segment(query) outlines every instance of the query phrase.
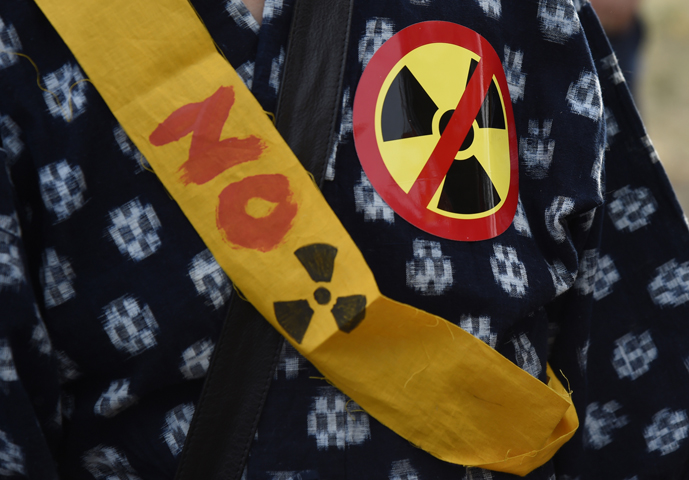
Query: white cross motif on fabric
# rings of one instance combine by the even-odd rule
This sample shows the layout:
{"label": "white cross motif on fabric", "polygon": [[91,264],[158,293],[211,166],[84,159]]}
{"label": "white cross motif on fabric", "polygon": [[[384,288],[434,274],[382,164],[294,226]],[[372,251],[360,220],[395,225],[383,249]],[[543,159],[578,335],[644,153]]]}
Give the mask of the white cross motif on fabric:
{"label": "white cross motif on fabric", "polygon": [[298,378],[300,371],[306,370],[305,360],[290,343],[285,341],[283,342],[278,362],[275,370],[274,377],[277,381],[280,372],[284,372],[285,380],[292,380]]}
{"label": "white cross motif on fabric", "polygon": [[410,4],[413,5],[422,6],[426,6],[430,5],[432,0],[410,0]]}
{"label": "white cross motif on fabric", "polygon": [[494,478],[492,472],[488,470],[479,468],[473,468],[469,467],[466,472],[466,476],[462,480],[493,480]]}
{"label": "white cross motif on fabric", "polygon": [[583,251],[582,259],[579,268],[579,274],[573,286],[583,295],[593,294],[594,300],[598,301],[612,293],[614,284],[620,280],[619,274],[610,256],[599,257],[599,252],[595,249]]}
{"label": "white cross motif on fabric", "polygon": [[114,380],[110,385],[107,391],[103,392],[94,405],[94,414],[109,418],[114,416],[138,401],[137,397],[129,392],[130,384],[130,379]]}
{"label": "white cross motif on fabric", "polygon": [[501,0],[475,0],[483,10],[486,15],[495,19],[500,19],[501,13]]}
{"label": "white cross motif on fabric", "polygon": [[109,212],[111,223],[107,230],[116,245],[121,253],[136,262],[140,261],[155,253],[161,247],[161,241],[157,232],[162,226],[151,204],[144,205],[137,198],[120,207]]}
{"label": "white cross motif on fabric", "polygon": [[281,82],[281,76],[283,69],[285,58],[285,49],[281,47],[279,55],[272,60],[269,80],[269,84],[274,90],[276,95],[278,94]]}
{"label": "white cross motif on fabric", "polygon": [[603,114],[603,105],[601,89],[597,75],[591,72],[583,71],[578,80],[570,85],[566,98],[572,112],[598,122]]}
{"label": "white cross motif on fabric", "polygon": [[370,439],[369,417],[354,401],[348,401],[346,396],[333,387],[324,387],[320,389],[321,396],[314,397],[307,418],[307,432],[309,436],[315,438],[318,450],[325,450],[331,448],[336,448],[342,450],[348,445],[359,445]]}
{"label": "white cross motif on fabric", "polygon": [[616,347],[613,352],[612,363],[620,379],[627,378],[635,380],[650,370],[650,364],[658,357],[658,351],[648,330],[638,335],[629,333],[620,338],[615,341]]}
{"label": "white cross motif on fabric", "polygon": [[8,162],[11,167],[19,156],[23,151],[25,146],[21,138],[21,130],[9,115],[0,115],[0,143],[7,153]]}
{"label": "white cross motif on fabric", "polygon": [[195,343],[183,351],[179,368],[180,372],[186,380],[202,378],[205,376],[209,367],[211,355],[215,346],[209,338]]}
{"label": "white cross motif on fabric", "polygon": [[43,255],[43,264],[40,271],[41,279],[43,285],[44,301],[46,308],[51,308],[60,305],[73,298],[76,294],[73,286],[76,276],[68,258],[58,255],[54,248],[47,248]]}
{"label": "white cross motif on fabric", "polygon": [[64,221],[85,205],[86,201],[85,194],[87,186],[81,167],[77,165],[72,166],[65,159],[42,167],[38,170],[41,195],[46,208],[56,216],[56,223]]}
{"label": "white cross motif on fabric", "polygon": [[616,401],[611,401],[601,405],[597,402],[593,402],[586,407],[586,414],[584,424],[583,439],[585,447],[598,450],[613,442],[614,431],[621,428],[630,423],[627,415],[620,415],[616,413],[622,408]]}
{"label": "white cross motif on fabric", "polygon": [[527,336],[523,332],[517,337],[513,337],[511,341],[514,347],[517,364],[518,366],[536,378],[542,373],[542,364],[533,346]]}
{"label": "white cross motif on fabric", "polygon": [[20,57],[11,53],[16,53],[21,51],[22,47],[21,43],[15,28],[13,25],[6,25],[0,17],[0,70],[2,70],[17,63]]}
{"label": "white cross motif on fabric", "polygon": [[264,23],[269,23],[275,18],[281,15],[283,10],[284,4],[284,0],[265,0],[264,8],[262,18]]}
{"label": "white cross motif on fabric", "polygon": [[382,45],[394,35],[394,24],[391,19],[385,18],[375,17],[367,20],[364,34],[361,38],[358,45],[358,58],[364,70],[372,57]]}
{"label": "white cross motif on fabric", "polygon": [[113,447],[100,445],[85,452],[82,457],[82,466],[97,480],[142,480],[131,466],[125,455]]}
{"label": "white cross motif on fabric", "polygon": [[376,221],[381,220],[390,224],[394,224],[395,218],[394,211],[390,208],[375,190],[364,172],[362,170],[360,181],[354,185],[354,196],[356,212],[364,214],[364,221]]}
{"label": "white cross motif on fabric", "polygon": [[547,178],[552,161],[555,147],[555,140],[550,138],[553,120],[545,120],[542,122],[543,126],[539,126],[540,122],[537,120],[529,120],[528,129],[529,136],[520,138],[519,146],[520,156],[526,172],[530,176],[535,179]]}
{"label": "white cross motif on fabric", "polygon": [[15,365],[12,349],[7,339],[0,339],[0,388],[7,393],[7,386],[3,383],[13,382],[19,380],[18,374]]}
{"label": "white cross motif on fabric", "polygon": [[5,288],[15,288],[25,282],[25,272],[18,245],[20,234],[19,224],[15,215],[0,215],[0,292]]}
{"label": "white cross motif on fabric", "polygon": [[678,264],[675,258],[656,269],[655,275],[649,284],[647,289],[654,303],[661,307],[677,307],[689,301],[689,262]]}
{"label": "white cross motif on fabric", "polygon": [[517,208],[512,224],[519,235],[530,238],[532,237],[532,235],[528,219],[526,216],[524,208],[520,196],[519,198]]}
{"label": "white cross motif on fabric", "polygon": [[616,85],[625,82],[625,78],[615,53],[613,53],[600,60],[601,69],[603,74],[607,74],[609,79]]}
{"label": "white cross motif on fabric", "polygon": [[353,132],[353,110],[350,101],[350,88],[348,87],[344,90],[343,95],[341,109],[341,118],[339,131],[335,140],[333,143],[333,147],[327,162],[325,174],[325,180],[332,181],[335,177],[335,164],[339,145],[344,142],[347,137]]}
{"label": "white cross motif on fabric", "polygon": [[141,306],[137,300],[130,296],[123,296],[112,302],[104,309],[105,318],[103,322],[103,327],[114,347],[133,356],[141,353],[157,344],[155,337],[159,329],[158,325],[148,305]]}
{"label": "white cross motif on fabric", "polygon": [[481,340],[492,348],[494,349],[497,343],[497,334],[491,330],[491,321],[489,316],[478,316],[462,315],[459,322],[459,327],[468,333]]}
{"label": "white cross motif on fabric", "polygon": [[134,162],[135,168],[134,173],[138,174],[142,172],[146,169],[151,169],[150,165],[147,160],[129,138],[123,128],[119,124],[113,128],[113,134],[120,150],[125,156]]}
{"label": "white cross motif on fabric", "polygon": [[553,201],[550,207],[547,208],[545,212],[545,223],[550,235],[556,242],[561,243],[567,239],[567,232],[565,228],[566,227],[567,217],[574,211],[574,200],[568,197],[558,196]]}
{"label": "white cross motif on fabric", "polygon": [[556,297],[567,291],[575,282],[575,277],[574,273],[570,272],[560,259],[556,259],[552,265],[548,264],[548,269],[552,279]]}
{"label": "white cross motif on fabric", "polygon": [[0,429],[0,476],[7,477],[13,477],[17,475],[22,476],[26,476],[25,458],[24,453],[21,447],[13,442],[9,435]]}
{"label": "white cross motif on fabric", "polygon": [[416,238],[413,242],[413,254],[414,258],[406,263],[406,280],[407,286],[424,295],[434,296],[435,295],[441,295],[451,288],[454,282],[453,277],[453,266],[449,257],[443,255],[440,243]]}
{"label": "white cross motif on fabric", "polygon": [[225,5],[225,9],[230,16],[238,26],[244,29],[249,29],[253,31],[253,33],[258,34],[260,29],[260,26],[242,0],[228,0]]}
{"label": "white cross motif on fabric", "polygon": [[576,9],[570,0],[539,0],[538,15],[541,30],[546,40],[560,44],[566,43],[572,36],[578,33],[581,29],[580,21]]}
{"label": "white cross motif on fabric", "polygon": [[165,423],[162,430],[164,439],[173,456],[178,456],[182,451],[188,432],[195,408],[192,403],[179,405],[166,413],[165,418]]}
{"label": "white cross motif on fabric", "polygon": [[522,66],[524,54],[521,50],[512,51],[510,47],[506,46],[504,48],[504,55],[503,66],[505,73],[510,96],[512,103],[515,103],[519,100],[523,100],[524,96],[526,81],[526,74],[522,72]]}
{"label": "white cross motif on fabric", "polygon": [[253,85],[253,80],[255,69],[255,62],[248,60],[237,68],[236,72],[243,82],[248,89],[251,90]]}
{"label": "white cross motif on fabric", "polygon": [[608,205],[608,213],[616,229],[620,231],[632,232],[649,225],[651,215],[656,212],[658,205],[650,190],[644,186],[633,189],[628,185],[612,193],[613,200]]}
{"label": "white cross motif on fabric", "polygon": [[205,297],[208,305],[212,305],[216,310],[224,306],[231,296],[232,291],[232,287],[229,279],[208,249],[207,249],[193,257],[189,267],[189,276],[193,283],[198,294]]}
{"label": "white cross motif on fabric", "polygon": [[606,124],[606,132],[607,144],[608,146],[613,144],[615,136],[620,133],[620,129],[616,119],[611,109],[604,107],[604,116]]}
{"label": "white cross motif on fabric", "polygon": [[417,470],[413,468],[409,459],[404,459],[406,460],[392,461],[390,472],[388,476],[388,480],[420,480]]}
{"label": "white cross motif on fabric", "polygon": [[57,70],[44,76],[42,80],[47,91],[43,91],[43,97],[51,115],[56,118],[61,118],[67,122],[71,122],[85,112],[87,103],[86,92],[88,82],[84,81],[84,77],[80,69],[77,65],[71,63],[67,63]]}
{"label": "white cross motif on fabric", "polygon": [[689,436],[689,420],[685,411],[681,410],[673,411],[668,408],[666,408],[656,413],[652,418],[652,423],[644,429],[644,437],[649,452],[657,451],[663,456],[672,453],[680,448],[680,444]]}
{"label": "white cross motif on fabric", "polygon": [[490,263],[494,278],[497,284],[507,293],[512,297],[519,298],[523,297],[526,293],[528,285],[528,278],[525,266],[519,259],[516,250],[512,247],[495,244],[493,246],[494,254],[490,259]]}

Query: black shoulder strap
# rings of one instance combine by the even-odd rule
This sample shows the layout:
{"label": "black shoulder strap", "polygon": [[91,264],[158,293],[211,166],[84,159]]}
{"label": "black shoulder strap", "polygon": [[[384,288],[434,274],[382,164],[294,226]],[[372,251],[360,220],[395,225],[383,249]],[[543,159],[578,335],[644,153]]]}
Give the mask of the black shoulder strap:
{"label": "black shoulder strap", "polygon": [[[265,319],[247,302],[234,295],[219,339],[213,354],[206,381],[189,430],[176,475],[176,480],[237,480],[241,478],[278,358],[283,339]],[[296,0],[277,111],[277,128],[307,170],[313,174],[318,184],[322,182],[326,159],[331,149],[341,98],[353,0]]]}

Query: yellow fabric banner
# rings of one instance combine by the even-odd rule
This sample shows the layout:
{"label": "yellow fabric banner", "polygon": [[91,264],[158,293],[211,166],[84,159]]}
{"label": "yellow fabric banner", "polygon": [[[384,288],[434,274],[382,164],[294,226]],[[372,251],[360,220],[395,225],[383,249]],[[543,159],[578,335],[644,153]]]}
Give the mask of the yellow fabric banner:
{"label": "yellow fabric banner", "polygon": [[190,220],[224,270],[263,316],[334,384],[369,413],[415,445],[448,462],[524,475],[545,462],[572,436],[579,423],[569,395],[549,368],[550,385],[545,386],[482,342],[446,320],[382,296],[361,254],[310,178],[229,64],[218,54],[210,36],[186,0],[135,1],[131,0],[36,0],[61,35],[120,123]]}

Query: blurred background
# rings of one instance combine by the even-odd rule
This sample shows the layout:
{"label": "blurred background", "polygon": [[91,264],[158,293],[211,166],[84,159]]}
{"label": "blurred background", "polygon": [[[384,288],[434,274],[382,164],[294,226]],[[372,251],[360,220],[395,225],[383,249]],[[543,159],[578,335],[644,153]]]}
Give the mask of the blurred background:
{"label": "blurred background", "polygon": [[627,58],[627,69],[635,70],[632,85],[639,110],[684,210],[689,214],[689,0],[591,0],[618,53],[622,65],[637,41],[641,38],[636,65]]}

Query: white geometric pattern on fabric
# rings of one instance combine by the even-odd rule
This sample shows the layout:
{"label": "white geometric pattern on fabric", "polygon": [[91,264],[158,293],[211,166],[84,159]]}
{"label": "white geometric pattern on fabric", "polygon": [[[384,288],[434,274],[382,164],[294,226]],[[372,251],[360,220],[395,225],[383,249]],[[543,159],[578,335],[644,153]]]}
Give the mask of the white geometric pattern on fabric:
{"label": "white geometric pattern on fabric", "polygon": [[211,356],[215,346],[209,338],[196,342],[182,352],[179,369],[184,378],[188,380],[201,378],[205,376],[209,367]]}
{"label": "white geometric pattern on fabric", "polygon": [[573,36],[579,32],[581,27],[577,12],[570,0],[539,0],[538,16],[541,30],[546,40],[559,44],[563,44]]}
{"label": "white geometric pattern on fabric", "polygon": [[137,402],[137,397],[129,392],[130,384],[130,379],[113,380],[110,385],[107,391],[103,392],[94,405],[94,414],[110,418],[116,415],[125,409]]}
{"label": "white geometric pattern on fabric", "polygon": [[140,173],[146,169],[151,169],[150,165],[147,160],[129,138],[123,128],[119,124],[113,128],[113,134],[120,150],[125,156],[135,162],[135,168],[134,173],[136,174]]}
{"label": "white geometric pattern on fabric", "polygon": [[79,67],[75,64],[67,63],[57,70],[43,77],[43,83],[47,91],[42,92],[44,99],[51,115],[56,118],[62,117],[66,122],[70,122],[85,112],[87,100],[86,96],[87,82],[83,81],[84,77]]}
{"label": "white geometric pattern on fabric", "polygon": [[513,221],[513,225],[518,234],[525,237],[531,238],[532,235],[529,223],[520,197],[519,197],[518,201],[517,208]]}
{"label": "white geometric pattern on fabric", "polygon": [[25,282],[25,271],[19,248],[20,236],[20,229],[18,221],[15,215],[0,215],[0,291],[4,288],[15,288]]}
{"label": "white geometric pattern on fabric", "polygon": [[15,162],[18,157],[23,151],[25,146],[21,138],[21,130],[9,115],[0,115],[0,142],[7,153],[8,162],[10,166]]}
{"label": "white geometric pattern on fabric", "polygon": [[325,180],[332,181],[335,177],[335,164],[337,153],[339,146],[345,139],[348,135],[352,133],[353,127],[353,111],[352,106],[350,103],[350,89],[348,86],[343,93],[341,108],[341,119],[339,131],[332,148],[327,164],[325,175]]}
{"label": "white geometric pattern on fabric", "polygon": [[165,418],[165,424],[162,429],[163,433],[163,437],[169,448],[173,456],[177,457],[182,450],[188,433],[189,428],[195,409],[192,403],[179,405],[166,413]]}
{"label": "white geometric pattern on fabric", "polygon": [[331,448],[345,449],[346,445],[359,445],[370,439],[369,417],[354,401],[348,401],[346,396],[333,387],[324,387],[319,389],[320,396],[314,397],[310,410],[307,416],[307,432],[309,436],[315,437],[318,450],[323,450]]}
{"label": "white geometric pattern on fabric", "polygon": [[607,79],[611,80],[615,85],[625,82],[625,78],[622,71],[615,53],[613,53],[608,56],[600,60],[601,70],[609,75]]}
{"label": "white geometric pattern on fabric", "polygon": [[443,256],[440,243],[416,238],[413,242],[413,254],[414,258],[406,263],[406,280],[407,286],[424,295],[430,296],[441,295],[451,288],[454,282],[453,277],[453,266],[449,256]]}
{"label": "white geometric pattern on fabric", "polygon": [[568,197],[558,196],[553,201],[550,207],[545,210],[545,223],[550,235],[556,242],[561,243],[567,239],[567,231],[565,230],[567,219],[574,209],[574,200]]}
{"label": "white geometric pattern on fabric", "polygon": [[657,209],[658,205],[650,190],[645,187],[641,187],[633,189],[628,185],[612,193],[615,200],[608,204],[608,213],[616,229],[622,231],[632,232],[650,224],[649,218]]}
{"label": "white geometric pattern on fabric", "polygon": [[242,0],[228,0],[225,5],[225,9],[233,20],[240,28],[252,30],[255,34],[259,34],[260,26]]}
{"label": "white geometric pattern on fabric", "polygon": [[520,298],[525,295],[528,284],[528,278],[525,266],[519,259],[516,250],[512,247],[495,244],[493,246],[494,254],[490,259],[491,268],[496,282],[506,292],[512,297]]}
{"label": "white geometric pattern on fabric", "polygon": [[540,122],[537,120],[529,120],[528,127],[528,131],[529,137],[521,137],[519,144],[519,151],[526,173],[534,179],[542,179],[547,177],[550,166],[552,162],[555,146],[555,140],[550,138],[553,120],[543,120],[543,128],[539,126]]}
{"label": "white geometric pattern on fabric", "polygon": [[284,0],[265,0],[264,8],[262,18],[263,23],[269,23],[275,18],[282,14],[283,8]]}
{"label": "white geometric pattern on fabric", "polygon": [[612,363],[620,379],[629,377],[631,380],[635,380],[650,370],[650,364],[658,357],[658,351],[651,337],[650,331],[646,331],[637,336],[630,332],[615,341],[616,347],[613,352]]}
{"label": "white geometric pattern on fabric", "polygon": [[483,10],[486,15],[495,19],[500,19],[501,13],[501,0],[476,0],[479,5]]}
{"label": "white geometric pattern on fabric", "polygon": [[599,450],[612,442],[614,431],[627,425],[629,422],[628,416],[615,414],[621,407],[616,401],[611,401],[601,406],[597,401],[587,405],[584,425],[583,438],[584,447]]}
{"label": "white geometric pattern on fabric", "polygon": [[300,371],[306,371],[305,360],[289,342],[283,342],[277,366],[274,373],[274,379],[277,379],[280,371],[283,371],[287,380],[292,380],[298,378]]}
{"label": "white geometric pattern on fabric", "polygon": [[473,467],[468,467],[466,471],[466,475],[462,480],[493,480],[493,475],[491,471],[479,468]]}
{"label": "white geometric pattern on fabric", "polygon": [[364,70],[372,57],[382,45],[394,35],[394,24],[391,19],[378,17],[374,17],[367,20],[364,34],[361,38],[358,45],[358,58]]}
{"label": "white geometric pattern on fabric", "polygon": [[682,410],[672,411],[667,407],[654,415],[652,419],[652,423],[644,428],[644,436],[647,446],[649,452],[659,451],[662,456],[669,454],[680,448],[680,444],[689,434],[689,420],[685,411]]}
{"label": "white geometric pattern on fabric", "polygon": [[612,291],[613,284],[621,279],[610,256],[609,255],[599,258],[599,252],[595,249],[583,251],[582,259],[579,268],[579,274],[574,286],[582,295],[593,293],[593,298],[597,301],[609,295]]}
{"label": "white geometric pattern on fabric", "polygon": [[616,119],[611,109],[605,106],[604,111],[604,116],[606,124],[606,136],[608,146],[613,144],[615,135],[619,134],[621,130],[620,129]]}
{"label": "white geometric pattern on fabric", "polygon": [[587,373],[588,354],[590,346],[590,339],[587,339],[583,346],[577,349],[577,358],[580,369],[582,376],[583,376]]}
{"label": "white geometric pattern on fabric", "polygon": [[82,374],[77,364],[62,351],[56,350],[55,355],[57,362],[58,366],[58,370],[60,378],[60,383],[65,383],[69,381],[75,380],[81,376]]}
{"label": "white geometric pattern on fabric", "polygon": [[656,274],[648,285],[647,289],[654,303],[661,307],[676,307],[689,301],[689,261],[678,265],[676,259],[673,259],[656,269]]}
{"label": "white geometric pattern on fabric", "polygon": [[85,195],[86,183],[80,165],[71,166],[65,159],[43,167],[38,170],[41,195],[46,208],[55,214],[58,223],[68,218],[86,203]]}
{"label": "white geometric pattern on fabric", "polygon": [[509,92],[512,103],[515,103],[519,100],[523,100],[524,96],[526,80],[526,74],[522,72],[522,66],[524,54],[521,50],[512,51],[510,47],[504,45],[504,55],[503,66],[505,73]]}
{"label": "white geometric pattern on fabric", "polygon": [[17,53],[23,48],[15,28],[13,25],[6,25],[0,17],[0,70],[4,69],[18,62],[20,57],[12,54],[12,52]]}
{"label": "white geometric pattern on fabric", "polygon": [[481,340],[492,348],[494,349],[497,343],[497,334],[491,330],[491,319],[487,316],[479,316],[461,315],[459,323],[459,327],[468,333]]}
{"label": "white geometric pattern on fabric", "polygon": [[560,259],[556,259],[553,263],[553,265],[548,264],[547,266],[552,278],[556,297],[567,291],[574,283],[576,278],[574,273],[570,272]]}
{"label": "white geometric pattern on fabric", "polygon": [[589,0],[573,0],[573,5],[574,5],[576,10],[579,11],[580,11],[583,6],[588,4],[589,2]]}
{"label": "white geometric pattern on fabric", "polygon": [[410,0],[410,4],[412,5],[423,6],[429,6],[432,0]]}
{"label": "white geometric pattern on fabric", "polygon": [[513,337],[511,341],[514,347],[517,365],[528,373],[537,378],[542,371],[542,364],[533,346],[527,336],[523,332],[517,337]]}
{"label": "white geometric pattern on fabric", "polygon": [[130,296],[123,296],[112,302],[104,308],[105,319],[103,323],[103,327],[115,349],[129,353],[133,357],[156,345],[155,336],[159,328],[157,323],[148,305],[140,306],[137,300]]}
{"label": "white geometric pattern on fabric", "polygon": [[394,461],[392,462],[390,472],[388,476],[388,480],[420,480],[417,470],[412,467],[410,460],[406,459],[404,460]]}
{"label": "white geometric pattern on fabric", "polygon": [[[18,381],[19,379],[15,364],[11,347],[8,339],[0,339],[0,382],[4,383]],[[5,389],[8,387],[4,384],[1,388]]]}
{"label": "white geometric pattern on fabric", "polygon": [[73,298],[76,294],[73,285],[76,276],[72,268],[71,263],[68,258],[58,255],[54,248],[47,248],[43,255],[43,264],[40,269],[40,275],[44,292],[44,301],[46,308],[51,308],[60,305]]}
{"label": "white geometric pattern on fabric", "polygon": [[152,205],[148,204],[144,207],[137,198],[109,212],[112,225],[106,229],[121,253],[136,262],[140,261],[156,252],[161,247],[161,240],[156,231],[162,227]]}
{"label": "white geometric pattern on fabric", "polygon": [[646,135],[640,139],[647,150],[652,163],[656,163],[660,161],[658,154],[650,137],[650,136]]}
{"label": "white geometric pattern on fabric", "polygon": [[587,71],[583,71],[578,80],[570,85],[566,98],[573,113],[589,118],[595,121],[600,120],[603,114],[603,105],[601,89],[597,75]]}
{"label": "white geometric pattern on fabric", "polygon": [[5,432],[0,429],[0,476],[7,477],[12,477],[16,475],[26,476],[25,461],[25,457],[22,448],[13,442],[10,436]]}
{"label": "white geometric pattern on fabric", "polygon": [[31,346],[37,350],[41,354],[45,355],[49,355],[52,350],[52,346],[50,338],[45,325],[42,319],[37,315],[38,323],[34,327],[32,331],[31,342]]}
{"label": "white geometric pattern on fabric", "polygon": [[591,172],[591,176],[595,183],[596,187],[596,192],[598,196],[602,199],[604,195],[603,174],[603,169],[605,157],[605,147],[601,146],[596,159],[592,166]]}
{"label": "white geometric pattern on fabric", "polygon": [[372,186],[364,171],[362,171],[360,181],[354,185],[354,196],[356,212],[359,213],[363,212],[364,216],[364,221],[371,221],[382,220],[392,225],[395,220],[394,211],[389,207]]}
{"label": "white geometric pattern on fabric", "polygon": [[[249,60],[244,63],[237,68],[236,72],[243,82],[248,89],[251,90],[253,85],[253,80],[255,69],[255,62]],[[243,0],[236,0],[241,2]]]}
{"label": "white geometric pattern on fabric", "polygon": [[586,232],[590,230],[593,224],[597,210],[598,209],[593,209],[578,216],[581,223],[580,225],[582,230]]}
{"label": "white geometric pattern on fabric", "polygon": [[212,305],[216,310],[224,306],[231,296],[232,291],[232,287],[229,279],[209,250],[207,249],[193,257],[190,263],[188,274],[192,281],[197,291],[198,295],[206,297],[208,305]]}
{"label": "white geometric pattern on fabric", "polygon": [[82,466],[97,480],[141,480],[129,463],[126,456],[113,447],[100,445],[85,452],[82,458]]}
{"label": "white geometric pattern on fabric", "polygon": [[269,84],[274,90],[276,95],[278,94],[280,86],[281,80],[281,76],[283,69],[285,57],[285,50],[281,47],[279,55],[272,60],[270,73]]}

